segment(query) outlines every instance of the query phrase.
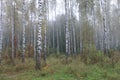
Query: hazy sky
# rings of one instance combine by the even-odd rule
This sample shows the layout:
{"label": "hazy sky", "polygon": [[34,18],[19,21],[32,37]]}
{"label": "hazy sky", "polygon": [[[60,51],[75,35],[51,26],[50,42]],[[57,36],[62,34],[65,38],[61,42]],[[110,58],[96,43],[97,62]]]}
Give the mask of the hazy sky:
{"label": "hazy sky", "polygon": [[111,5],[116,5],[117,4],[117,0],[111,0]]}
{"label": "hazy sky", "polygon": [[[56,15],[60,15],[65,13],[64,4],[64,0],[55,0],[57,1],[56,4],[57,4],[56,9]],[[49,10],[49,20],[55,20],[55,13],[53,8],[49,8],[50,12]],[[54,5],[49,5],[52,6],[56,6]],[[49,1],[51,2],[52,0]]]}
{"label": "hazy sky", "polygon": [[[65,5],[64,0],[55,0],[57,1],[56,4],[57,2],[56,11],[56,15],[58,16],[64,14],[65,14]],[[77,19],[79,19],[79,15],[78,10],[79,10],[76,6],[78,5],[76,4],[73,6],[73,10],[75,11],[73,11]],[[50,10],[49,17],[50,20],[55,20],[55,15],[53,14],[55,14],[53,9],[48,9]],[[76,0],[73,0],[73,4],[74,4]],[[48,0],[51,1],[53,0]],[[53,4],[52,6],[54,6]],[[51,6],[51,5],[50,4],[50,6]]]}
{"label": "hazy sky", "polygon": [[[65,9],[64,0],[55,0],[57,1],[56,4],[57,4],[56,9],[56,16],[58,16],[64,14],[65,14]],[[50,12],[49,10],[49,20],[55,20],[55,13],[53,8],[49,8]],[[77,19],[78,21],[79,19],[79,15],[78,10],[79,10],[77,6],[77,4],[75,4],[73,8],[74,11],[73,11]],[[117,4],[117,0],[111,0],[111,9],[114,5],[114,7],[118,7]],[[73,1],[73,5],[74,4],[76,0],[71,0]],[[49,0],[49,2],[52,2],[54,0]],[[54,5],[49,5],[52,6],[56,6]],[[29,0],[29,1],[30,1],[31,0]]]}

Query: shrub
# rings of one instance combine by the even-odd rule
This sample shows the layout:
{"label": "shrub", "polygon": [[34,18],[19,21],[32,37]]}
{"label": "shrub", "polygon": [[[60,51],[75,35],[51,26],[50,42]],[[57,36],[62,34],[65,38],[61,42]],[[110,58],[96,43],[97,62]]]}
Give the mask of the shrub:
{"label": "shrub", "polygon": [[94,45],[91,45],[88,49],[88,47],[84,49],[83,53],[81,57],[82,61],[86,64],[95,64],[99,63],[102,64],[108,61],[109,58],[106,56],[105,56],[103,52],[96,49]]}
{"label": "shrub", "polygon": [[115,66],[119,61],[120,63],[120,53],[117,51],[111,51],[110,54],[110,58],[109,63],[113,66],[111,67],[115,67]]}
{"label": "shrub", "polygon": [[108,57],[104,55],[105,54],[100,51],[96,51],[94,52],[89,54],[89,63],[91,64],[102,63],[100,64],[105,63],[106,63],[108,59]]}

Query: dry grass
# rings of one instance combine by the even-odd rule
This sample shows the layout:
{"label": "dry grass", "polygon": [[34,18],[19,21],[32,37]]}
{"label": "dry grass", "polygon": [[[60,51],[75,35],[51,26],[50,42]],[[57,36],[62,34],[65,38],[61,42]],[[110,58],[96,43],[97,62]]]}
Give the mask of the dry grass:
{"label": "dry grass", "polygon": [[[47,64],[44,66],[42,66],[42,71],[36,71],[35,68],[35,60],[32,58],[26,58],[25,63],[22,63],[20,59],[15,59],[15,66],[11,65],[8,65],[8,62],[11,62],[9,61],[8,60],[6,64],[6,60],[2,61],[2,64],[0,66],[0,80],[111,80],[115,79],[116,80],[120,80],[120,63],[118,62],[115,66],[114,68],[110,67],[112,65],[104,62],[102,63],[105,65],[99,66],[102,64],[98,62],[97,64],[87,64],[83,63],[80,57],[79,56],[74,59],[70,58],[68,59],[69,63],[67,64],[63,63],[65,62],[65,58],[64,57],[54,58],[52,56],[47,58]],[[44,64],[43,62],[42,65]]]}

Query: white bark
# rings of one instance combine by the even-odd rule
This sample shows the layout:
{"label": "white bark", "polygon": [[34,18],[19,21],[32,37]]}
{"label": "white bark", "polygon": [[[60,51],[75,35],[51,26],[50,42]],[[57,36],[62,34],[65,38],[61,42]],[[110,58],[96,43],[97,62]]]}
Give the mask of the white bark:
{"label": "white bark", "polygon": [[70,44],[68,43],[70,43],[70,39],[69,26],[69,21],[68,16],[69,18],[68,13],[69,15],[68,11],[69,13],[68,7],[69,5],[67,0],[65,0],[65,5],[66,17],[66,31],[65,35],[66,43],[66,57],[68,57],[69,49]]}
{"label": "white bark", "polygon": [[34,23],[34,59],[36,55],[36,25],[35,21],[36,17],[36,13],[34,19],[34,21],[35,25]]}
{"label": "white bark", "polygon": [[46,55],[47,43],[47,0],[44,0],[44,23],[45,21],[44,30],[44,60],[46,64]]}
{"label": "white bark", "polygon": [[2,21],[2,0],[1,1],[0,5],[1,3],[0,10],[1,10],[0,13],[0,63],[2,59],[2,26],[3,28]]}
{"label": "white bark", "polygon": [[107,48],[107,26],[106,22],[107,24],[106,19],[106,1],[104,0],[100,0],[101,13],[103,15],[102,19],[103,17],[103,29],[104,33],[103,38],[103,45],[104,51],[106,54],[107,50],[106,52]]}
{"label": "white bark", "polygon": [[75,26],[73,26],[73,30],[74,42],[74,54],[76,57],[76,37],[75,30]]}
{"label": "white bark", "polygon": [[41,69],[41,62],[40,62],[42,50],[42,21],[44,17],[43,16],[43,11],[42,13],[43,5],[44,1],[42,0],[38,0],[38,28],[37,41],[37,47],[36,60],[36,69]]}
{"label": "white bark", "polygon": [[[55,28],[56,24],[54,20],[53,31],[53,49],[55,49]],[[56,19],[56,0],[53,0],[53,6],[54,4],[53,8],[54,12],[53,13],[53,18]]]}
{"label": "white bark", "polygon": [[25,0],[23,0],[22,7],[22,25],[23,29],[22,38],[22,62],[26,61],[25,60],[25,48],[26,46],[25,45],[25,40],[26,42],[25,37],[26,32],[25,34],[26,29],[25,16],[26,9]]}
{"label": "white bark", "polygon": [[117,27],[118,31],[117,29],[118,33],[116,44],[117,44],[116,47],[118,48],[120,45],[120,35],[119,37],[120,33],[119,31],[120,27],[120,0],[117,0],[118,5],[117,3],[118,7],[118,14],[117,12],[118,16],[118,29]]}
{"label": "white bark", "polygon": [[57,52],[58,56],[60,51],[59,50],[59,28],[57,28]]}
{"label": "white bark", "polygon": [[11,21],[12,33],[12,53],[11,56],[13,65],[14,63],[14,50],[15,52],[14,47],[15,49],[14,44],[14,35],[15,37],[14,30],[14,2],[15,1],[11,0]]}
{"label": "white bark", "polygon": [[30,11],[31,15],[31,21],[29,22],[31,22],[30,26],[31,28],[30,35],[31,39],[30,42],[30,46],[33,46],[33,40],[34,42],[33,37],[33,28],[34,30],[33,25],[33,11],[32,6],[33,8],[32,3],[33,5],[33,0],[30,1],[31,9],[31,13]]}
{"label": "white bark", "polygon": [[74,14],[73,10],[74,12],[73,6],[74,8],[74,4],[71,2],[70,1],[70,6],[71,10],[70,8],[71,14],[71,24],[73,31],[72,29],[73,33],[73,42],[74,46],[73,44],[73,51],[75,57],[76,55],[76,32],[75,19]]}

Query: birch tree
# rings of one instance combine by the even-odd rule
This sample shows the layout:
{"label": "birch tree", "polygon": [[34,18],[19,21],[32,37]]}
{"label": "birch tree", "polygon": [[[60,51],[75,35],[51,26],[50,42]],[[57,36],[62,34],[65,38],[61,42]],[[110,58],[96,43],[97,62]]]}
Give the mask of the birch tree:
{"label": "birch tree", "polygon": [[73,35],[72,39],[73,37],[72,43],[73,41],[73,57],[77,56],[76,55],[76,32],[75,19],[74,14],[73,10],[74,12],[73,6],[74,8],[75,4],[72,0],[70,3],[70,14],[71,18],[70,16],[71,20],[71,23],[70,21],[71,25],[72,34],[71,37]]}
{"label": "birch tree", "polygon": [[25,62],[25,32],[26,28],[25,17],[26,7],[25,3],[26,5],[25,0],[22,0],[22,26],[23,30],[22,37],[22,62]]}
{"label": "birch tree", "polygon": [[2,25],[3,27],[2,22],[2,0],[0,2],[0,62],[1,64],[2,56]]}
{"label": "birch tree", "polygon": [[44,0],[44,8],[43,6],[44,14],[44,55],[43,59],[45,64],[46,64],[46,57],[47,45],[47,0]]}
{"label": "birch tree", "polygon": [[[54,22],[53,29],[53,48],[55,51],[55,28],[56,24],[54,20],[52,21]],[[52,3],[53,7],[52,5],[54,11],[53,12],[53,16],[55,17],[52,17],[56,19],[56,0],[51,0],[54,1]]]}
{"label": "birch tree", "polygon": [[14,64],[14,55],[15,51],[14,47],[15,49],[14,45],[14,41],[15,33],[14,35],[15,31],[14,28],[15,30],[14,25],[14,8],[15,4],[13,0],[11,0],[11,21],[12,33],[12,51],[11,58],[13,66]]}
{"label": "birch tree", "polygon": [[[56,32],[57,32],[57,55],[59,55],[59,52],[60,52],[60,44],[59,44],[59,40],[60,38],[59,38],[59,33],[60,31],[59,30],[60,30],[58,24],[57,24],[58,27],[56,28]],[[57,6],[57,3],[56,3]],[[57,22],[54,22],[57,23]],[[57,21],[57,20],[56,21]]]}
{"label": "birch tree", "polygon": [[65,35],[66,45],[66,62],[67,62],[69,50],[69,46],[70,46],[69,42],[70,36],[69,32],[69,28],[68,24],[69,26],[68,16],[69,18],[68,13],[68,2],[69,1],[65,0],[65,8],[66,20],[66,24],[65,25],[66,29],[65,33],[66,31]]}
{"label": "birch tree", "polygon": [[108,56],[108,34],[107,21],[107,15],[106,11],[107,13],[106,8],[107,10],[106,6],[107,2],[106,4],[106,0],[100,0],[101,14],[102,12],[103,18],[102,16],[103,20],[102,19],[103,23],[103,29],[104,33],[103,38],[103,42],[104,54],[105,52]]}
{"label": "birch tree", "polygon": [[36,60],[36,64],[35,68],[40,70],[41,68],[41,60],[42,46],[42,25],[43,17],[43,13],[42,9],[43,9],[44,0],[38,0],[38,27],[37,40],[37,47]]}
{"label": "birch tree", "polygon": [[35,11],[34,20],[34,59],[36,56],[36,13]]}

